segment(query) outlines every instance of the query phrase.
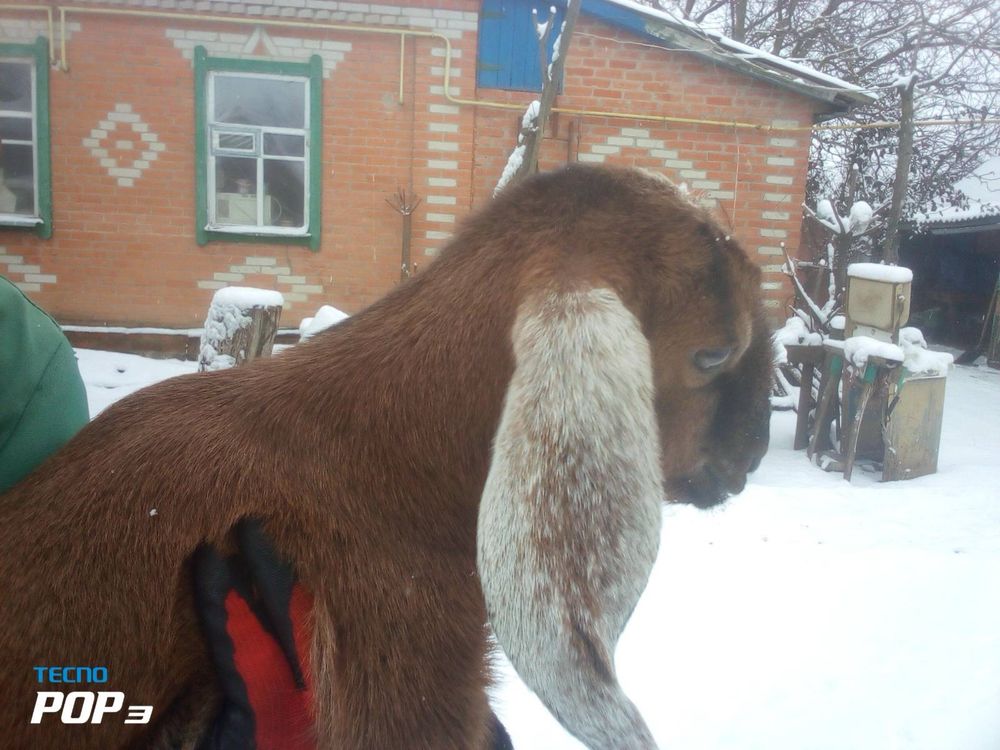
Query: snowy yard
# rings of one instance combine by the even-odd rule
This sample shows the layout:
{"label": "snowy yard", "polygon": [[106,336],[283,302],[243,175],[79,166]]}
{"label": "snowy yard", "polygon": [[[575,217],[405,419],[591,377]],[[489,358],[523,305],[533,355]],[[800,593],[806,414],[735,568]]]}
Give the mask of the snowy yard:
{"label": "snowy yard", "polygon": [[[949,376],[938,474],[913,481],[882,484],[858,470],[852,483],[812,467],[801,452],[792,452],[794,413],[773,415],[771,450],[745,492],[717,511],[706,512],[679,506],[665,509],[660,556],[648,588],[620,644],[617,663],[622,681],[664,748],[730,750],[997,750],[1000,740],[1000,372],[957,366]],[[144,385],[195,369],[195,364],[78,349],[92,414]],[[495,696],[496,707],[519,750],[579,748],[507,669]]]}

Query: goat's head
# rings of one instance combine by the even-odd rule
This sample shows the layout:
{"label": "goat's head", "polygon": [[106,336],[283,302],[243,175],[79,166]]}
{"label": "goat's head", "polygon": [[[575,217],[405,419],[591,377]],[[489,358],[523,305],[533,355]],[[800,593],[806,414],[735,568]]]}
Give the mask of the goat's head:
{"label": "goat's head", "polygon": [[522,265],[512,337],[515,369],[507,394],[479,516],[479,568],[494,631],[521,675],[569,730],[593,747],[647,748],[655,746],[639,714],[617,686],[613,662],[614,646],[645,584],[658,547],[661,499],[676,499],[709,506],[742,489],[747,472],[755,468],[767,443],[769,344],[759,306],[760,271],[704,211],[687,202],[668,181],[639,171],[577,167],[533,179],[512,189],[477,219],[478,231],[506,237],[515,256],[519,245],[533,245]]}

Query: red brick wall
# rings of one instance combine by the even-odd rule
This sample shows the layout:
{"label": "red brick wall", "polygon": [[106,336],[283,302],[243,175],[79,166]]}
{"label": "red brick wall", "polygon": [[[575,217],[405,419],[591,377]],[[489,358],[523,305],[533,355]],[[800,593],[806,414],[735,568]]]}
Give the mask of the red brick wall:
{"label": "red brick wall", "polygon": [[[765,294],[774,319],[778,320],[790,291],[778,269],[781,265],[780,242],[797,251],[810,138],[807,131],[752,130],[701,124],[664,123],[640,117],[651,114],[693,119],[807,126],[812,122],[812,106],[806,99],[720,67],[712,66],[686,52],[654,49],[620,30],[582,16],[567,61],[563,92],[556,103],[559,108],[637,114],[635,120],[561,113],[556,116],[555,128],[549,128],[542,155],[542,167],[552,167],[573,160],[622,164],[654,169],[685,185],[696,200],[703,201],[765,269]],[[521,113],[499,110],[477,109],[474,202],[478,204],[489,198],[517,135]],[[529,102],[532,95],[480,90],[480,97],[511,102]]]}
{"label": "red brick wall", "polygon": [[[424,267],[468,208],[487,200],[516,137],[517,112],[449,104],[441,93],[444,46],[439,39],[408,40],[403,59],[404,103],[399,103],[400,48],[396,35],[268,28],[273,43],[321,50],[325,54],[322,239],[321,251],[271,242],[195,244],[194,82],[190,51],[197,42],[219,57],[213,45],[236,44],[254,31],[252,26],[70,14],[73,29],[67,44],[69,70],[51,72],[52,167],[54,235],[46,241],[20,231],[0,229],[0,272],[23,284],[33,298],[63,322],[184,327],[200,325],[214,288],[228,283],[280,289],[287,297],[284,325],[293,325],[325,302],[354,313],[384,294],[399,278],[402,219],[385,201],[403,186],[423,198],[413,222],[413,256]],[[634,164],[659,169],[713,203],[723,222],[766,267],[778,264],[774,249],[782,239],[796,248],[808,142],[807,134],[747,131],[715,126],[664,124],[650,121],[559,115],[557,140],[547,141],[543,161],[549,167],[573,159]],[[767,123],[783,119],[807,125],[812,117],[809,102],[742,76],[709,66],[689,55],[622,43],[630,37],[584,17],[574,40],[560,106]],[[415,11],[402,22],[445,31],[453,38],[452,91],[461,97],[520,102],[531,96],[475,88],[475,1],[446,0],[432,4],[406,3]],[[132,184],[124,186],[93,151],[101,147],[126,168],[152,143],[163,144]],[[386,27],[396,22],[390,6],[356,6],[370,9],[342,20]],[[93,138],[111,118],[116,127],[107,137]],[[0,42],[5,30],[3,18],[39,18],[5,12],[0,19]],[[775,305],[786,291],[767,290]],[[134,149],[117,149],[117,140],[132,141]],[[792,160],[787,166],[767,162],[774,158]],[[322,20],[342,22],[334,13]]]}

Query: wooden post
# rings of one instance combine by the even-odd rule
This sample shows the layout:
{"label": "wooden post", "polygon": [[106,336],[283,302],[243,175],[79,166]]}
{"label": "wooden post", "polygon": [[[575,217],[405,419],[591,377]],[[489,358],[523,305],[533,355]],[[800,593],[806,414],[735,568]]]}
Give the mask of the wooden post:
{"label": "wooden post", "polygon": [[284,299],[279,292],[252,288],[228,287],[216,292],[209,309],[201,342],[199,361],[199,371],[223,369],[240,366],[257,358],[270,356],[277,331]]}
{"label": "wooden post", "polygon": [[988,311],[986,325],[991,328],[990,337],[987,346],[987,360],[989,367],[996,369],[1000,369],[1000,294],[994,303],[991,309]]}
{"label": "wooden post", "polygon": [[900,238],[900,229],[903,205],[908,186],[909,171],[913,153],[914,125],[914,89],[917,75],[911,74],[899,87],[901,102],[901,117],[899,131],[899,140],[897,156],[897,164],[882,260],[886,263],[893,265],[898,263]]}
{"label": "wooden post", "polygon": [[829,434],[830,425],[834,420],[833,410],[836,408],[835,404],[839,383],[843,369],[844,359],[842,350],[826,344],[824,348],[825,353],[821,377],[820,394],[820,400],[815,413],[813,430],[807,449],[807,455],[810,460],[831,446]]}
{"label": "wooden post", "polygon": [[794,345],[787,345],[786,349],[789,364],[801,366],[800,391],[797,409],[797,420],[793,446],[794,451],[808,447],[810,441],[809,424],[809,416],[816,402],[813,398],[812,392],[816,365],[822,367],[824,359],[824,350],[818,346]]}

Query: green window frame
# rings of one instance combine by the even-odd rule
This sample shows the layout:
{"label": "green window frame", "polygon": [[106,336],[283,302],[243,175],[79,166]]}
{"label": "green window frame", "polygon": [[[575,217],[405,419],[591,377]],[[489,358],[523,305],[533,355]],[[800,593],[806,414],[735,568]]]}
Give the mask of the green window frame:
{"label": "green window frame", "polygon": [[[52,209],[49,100],[49,42],[40,36],[33,44],[0,44],[0,228],[22,228],[33,231],[43,239],[52,235]],[[3,84],[4,79],[9,83],[6,89]]]}
{"label": "green window frame", "polygon": [[204,47],[195,48],[196,181],[196,236],[199,246],[214,241],[263,242],[302,245],[316,251],[320,248],[322,171],[321,166],[322,124],[322,59],[315,54],[305,63],[297,63],[208,57]]}

